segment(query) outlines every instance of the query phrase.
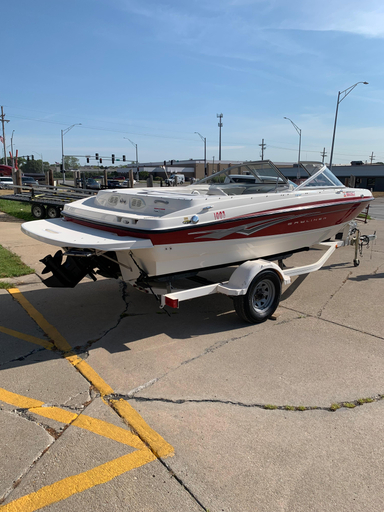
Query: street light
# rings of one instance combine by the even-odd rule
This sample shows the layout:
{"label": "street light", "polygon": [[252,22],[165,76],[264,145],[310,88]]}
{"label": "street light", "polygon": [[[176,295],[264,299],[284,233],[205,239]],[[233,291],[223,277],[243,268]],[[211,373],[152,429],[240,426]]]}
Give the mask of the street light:
{"label": "street light", "polygon": [[301,144],[301,130],[292,120],[287,117],[284,117],[284,119],[286,119],[290,121],[299,135],[299,142],[298,161],[298,178],[299,176],[300,162]]}
{"label": "street light", "polygon": [[[333,134],[331,150],[329,169],[332,170],[333,154],[335,136],[337,119],[338,113],[338,107],[342,100],[359,84],[364,84],[368,85],[368,82],[357,82],[357,83],[351,86],[343,91],[339,91],[338,94],[336,110],[335,117]],[[340,99],[340,95],[344,95],[341,97]]]}
{"label": "street light", "polygon": [[65,171],[64,158],[63,139],[64,135],[69,131],[75,126],[81,125],[81,123],[77,123],[72,125],[71,126],[64,130],[61,130],[61,136],[62,154],[62,161],[63,179],[63,184],[65,184]]}
{"label": "street light", "polygon": [[206,155],[206,138],[202,136],[199,132],[194,132],[194,133],[199,135],[201,139],[204,143],[204,171],[205,177],[207,174]]}
{"label": "street light", "polygon": [[131,141],[129,138],[123,137],[124,139],[129,140],[130,143],[135,147],[136,151],[136,160],[137,174],[137,176],[139,172],[138,169],[138,145]]}
{"label": "street light", "polygon": [[14,167],[14,160],[13,143],[13,138],[14,132],[15,130],[12,131],[11,142],[11,146],[12,162],[12,173],[13,175]]}
{"label": "street light", "polygon": [[221,113],[219,114],[217,114],[217,118],[220,120],[218,124],[219,130],[219,161],[221,161],[221,129],[223,126],[222,120],[223,116],[223,114]]}

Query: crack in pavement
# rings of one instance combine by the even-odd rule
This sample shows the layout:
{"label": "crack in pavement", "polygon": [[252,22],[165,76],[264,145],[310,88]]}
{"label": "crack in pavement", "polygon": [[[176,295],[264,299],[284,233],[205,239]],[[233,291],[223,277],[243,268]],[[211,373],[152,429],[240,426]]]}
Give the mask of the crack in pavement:
{"label": "crack in pavement", "polygon": [[206,403],[229,405],[246,408],[256,408],[266,410],[295,411],[303,412],[308,411],[318,411],[335,412],[341,408],[352,409],[370,403],[380,402],[380,401],[384,400],[384,394],[378,394],[373,396],[346,401],[337,402],[333,403],[329,406],[306,406],[262,404],[263,403],[246,403],[238,401],[215,399],[170,399],[158,397],[151,397],[153,398],[134,396],[126,396],[125,399],[132,399],[138,402],[159,402],[179,405],[191,403],[203,404]]}
{"label": "crack in pavement", "polygon": [[352,271],[350,271],[346,277],[342,282],[338,289],[333,292],[325,302],[316,315],[320,318],[321,318],[323,312],[326,307],[329,303],[345,285],[347,282],[352,273]]}
{"label": "crack in pavement", "polygon": [[47,446],[35,457],[28,467],[26,467],[16,479],[12,483],[5,491],[1,497],[0,495],[0,505],[4,502],[11,493],[16,489],[23,479],[31,470],[49,449],[53,445],[57,438],[50,433],[47,429],[48,427],[40,424],[32,418],[27,417],[23,414],[19,414],[20,410],[17,409],[12,411],[3,411],[10,414],[15,414],[27,421],[31,421],[39,426],[48,433],[49,437],[49,442]]}
{"label": "crack in pavement", "polygon": [[[83,404],[82,403],[83,409],[79,412],[66,405],[62,408],[68,408],[78,414],[68,423],[63,425],[58,431],[48,425],[37,420],[33,415],[33,410],[32,412],[27,408],[17,408],[9,411],[2,409],[5,412],[12,415],[16,415],[24,420],[32,422],[43,429],[50,437],[50,443],[36,456],[32,462],[19,476],[5,492],[0,498],[0,506],[7,498],[18,486],[22,481],[45,454],[73,423],[86,410],[89,405],[93,402],[94,398],[92,398]],[[61,407],[48,404],[44,404],[43,406],[33,408],[36,410],[47,407]]]}
{"label": "crack in pavement", "polygon": [[77,355],[82,355],[85,360],[89,357],[89,349],[96,343],[100,341],[108,335],[112,331],[116,329],[127,315],[128,308],[130,303],[128,299],[129,294],[127,292],[128,286],[126,282],[120,280],[119,286],[123,302],[124,302],[125,306],[122,312],[121,312],[115,325],[111,326],[110,328],[103,332],[103,334],[96,339],[90,340],[82,345],[75,346],[72,350]]}
{"label": "crack in pavement", "polygon": [[307,312],[302,312],[292,308],[290,308],[286,306],[280,306],[290,311],[297,313],[298,315],[302,315],[303,318],[313,318],[341,327],[362,334],[370,336],[379,340],[384,340],[384,336],[379,336],[375,334],[370,333],[357,328],[345,325],[335,321],[322,318],[317,315],[312,314]]}
{"label": "crack in pavement", "polygon": [[118,393],[111,395],[105,397],[106,399],[111,398],[115,399],[120,398],[132,397],[138,392],[146,388],[150,387],[154,384],[170,374],[176,371],[183,366],[192,362],[206,355],[214,352],[229,343],[235,341],[243,339],[251,335],[253,333],[248,333],[241,336],[233,337],[226,340],[222,340],[215,343],[207,348],[201,353],[182,362],[177,366],[171,369],[167,372],[131,390],[126,394],[118,394]]}
{"label": "crack in pavement", "polygon": [[43,351],[47,351],[45,347],[41,347],[39,348],[33,349],[33,350],[26,354],[13,359],[9,360],[5,362],[0,363],[0,368],[14,362],[18,362],[23,361],[30,357],[32,357],[31,356]]}

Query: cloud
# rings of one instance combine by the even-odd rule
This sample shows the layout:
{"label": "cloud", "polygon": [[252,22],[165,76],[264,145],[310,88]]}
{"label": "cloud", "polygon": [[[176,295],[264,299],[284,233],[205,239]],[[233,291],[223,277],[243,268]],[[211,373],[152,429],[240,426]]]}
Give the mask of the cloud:
{"label": "cloud", "polygon": [[324,0],[320,3],[309,2],[302,0],[297,0],[293,2],[291,13],[287,13],[283,19],[279,18],[276,24],[280,29],[284,29],[308,31],[330,31],[351,33],[368,37],[376,37],[380,38],[384,37],[384,3],[380,0],[366,0],[362,3],[361,0]]}

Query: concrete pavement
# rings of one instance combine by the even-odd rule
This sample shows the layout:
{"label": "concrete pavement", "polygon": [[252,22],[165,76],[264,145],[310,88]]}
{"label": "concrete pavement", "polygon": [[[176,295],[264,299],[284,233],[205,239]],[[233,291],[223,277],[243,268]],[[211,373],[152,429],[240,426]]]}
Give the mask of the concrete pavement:
{"label": "concrete pavement", "polygon": [[[2,426],[0,483],[4,510],[87,511],[251,511],[381,511],[384,499],[383,478],[384,315],[382,302],[384,269],[384,225],[381,220],[359,225],[364,233],[378,232],[378,240],[365,252],[359,267],[353,267],[353,248],[342,248],[333,255],[325,268],[307,277],[298,290],[277,309],[276,318],[258,326],[244,324],[237,318],[229,298],[219,295],[188,301],[169,316],[159,310],[154,299],[113,280],[85,281],[72,290],[45,288],[37,277],[15,280],[20,292],[0,290],[0,421]],[[25,263],[40,270],[39,260],[52,249],[21,234],[19,221],[3,222],[0,217],[1,244],[19,254]],[[309,254],[298,254],[286,262],[290,265],[307,263]]]}

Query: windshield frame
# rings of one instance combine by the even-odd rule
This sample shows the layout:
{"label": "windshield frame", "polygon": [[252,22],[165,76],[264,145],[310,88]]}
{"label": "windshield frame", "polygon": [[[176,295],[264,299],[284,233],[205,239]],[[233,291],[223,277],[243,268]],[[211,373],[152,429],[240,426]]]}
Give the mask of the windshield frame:
{"label": "windshield frame", "polygon": [[[300,164],[303,169],[309,174],[308,178],[296,188],[296,191],[300,191],[304,189],[308,189],[313,190],[327,188],[325,189],[343,188],[347,188],[333,173],[326,165],[320,162],[301,162]],[[316,185],[312,186],[309,184],[316,180],[319,176],[323,174],[328,182],[331,178],[327,176],[326,172],[331,174],[331,175],[338,183],[326,185]],[[319,170],[311,174],[309,170],[302,164],[317,164],[320,166]]]}
{"label": "windshield frame", "polygon": [[[202,185],[206,184],[220,186],[226,184],[235,184],[240,182],[237,180],[231,180],[231,175],[236,177],[240,175],[247,176],[253,176],[256,180],[254,184],[272,184],[289,186],[288,180],[276,166],[269,160],[261,160],[259,161],[254,161],[244,162],[228,167],[209,176],[207,176],[195,182],[194,185]],[[257,166],[264,166],[265,168],[269,167],[273,172],[272,176],[259,174]],[[222,177],[223,175],[224,177],[223,181],[219,181],[215,182],[215,179]],[[241,169],[241,172],[230,172],[236,169]],[[244,167],[246,171],[244,174]]]}

